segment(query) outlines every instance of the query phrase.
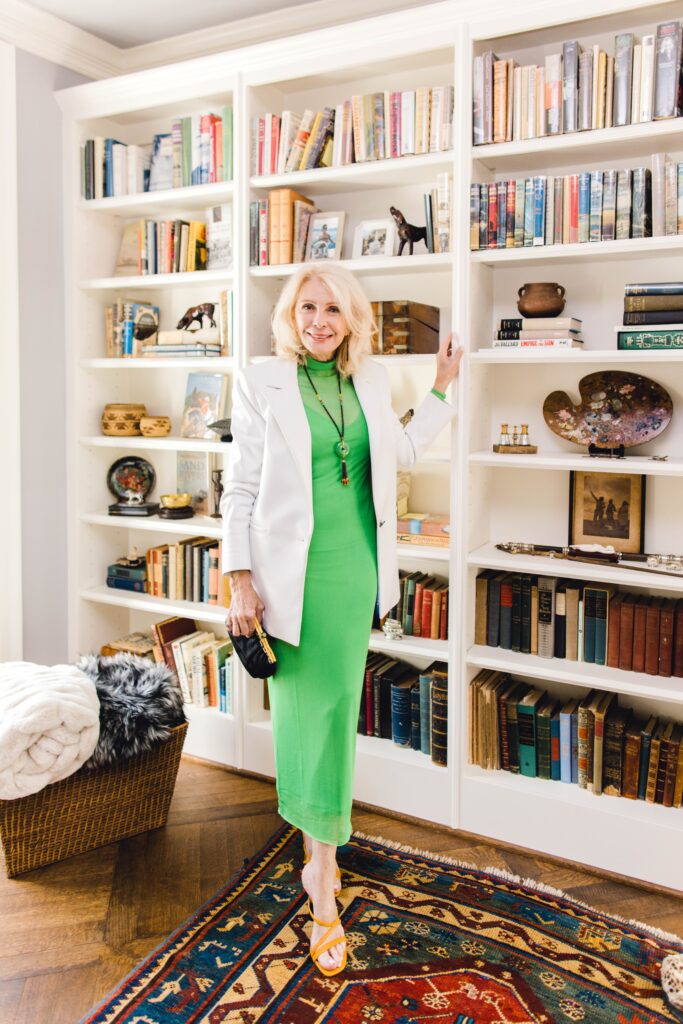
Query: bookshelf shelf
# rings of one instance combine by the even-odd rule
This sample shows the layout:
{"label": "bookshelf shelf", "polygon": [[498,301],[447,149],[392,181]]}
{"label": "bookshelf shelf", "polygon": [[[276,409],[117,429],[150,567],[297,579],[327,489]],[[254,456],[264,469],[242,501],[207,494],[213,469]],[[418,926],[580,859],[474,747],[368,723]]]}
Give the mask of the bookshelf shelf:
{"label": "bookshelf shelf", "polygon": [[250,186],[255,189],[288,188],[296,189],[307,188],[315,189],[316,195],[343,192],[346,187],[369,189],[375,189],[430,182],[437,173],[452,169],[453,155],[450,151],[417,155],[408,155],[400,158],[371,161],[344,166],[293,172],[279,175],[255,176],[250,177]]}
{"label": "bookshelf shelf", "polygon": [[115,196],[100,199],[80,200],[79,207],[81,212],[110,214],[122,217],[135,216],[160,216],[166,218],[172,213],[180,213],[203,209],[211,205],[226,203],[232,199],[234,192],[234,183],[230,181],[191,186],[179,189],[167,189],[130,195]]}
{"label": "bookshelf shelf", "polygon": [[220,538],[222,530],[217,520],[207,516],[196,515],[190,519],[184,520],[165,520],[156,515],[147,517],[121,516],[112,516],[105,513],[85,513],[80,517],[82,522],[95,526],[160,533],[165,533],[183,536],[203,536]]}
{"label": "bookshelf shelf", "polygon": [[96,436],[81,437],[80,442],[85,447],[102,447],[120,449],[125,448],[164,451],[175,451],[208,452],[224,454],[229,446],[220,441],[174,437],[155,438],[142,436],[124,437],[119,438],[102,435]]}
{"label": "bookshelf shelf", "polygon": [[666,349],[650,350],[580,349],[534,350],[530,348],[519,351],[507,349],[482,348],[470,355],[470,361],[475,364],[493,365],[536,364],[601,364],[628,367],[641,364],[655,366],[659,363],[683,363],[683,350]]}
{"label": "bookshelf shelf", "polygon": [[683,706],[683,687],[681,679],[676,677],[663,677],[615,669],[593,664],[563,659],[552,659],[486,646],[472,646],[467,653],[467,664],[473,667],[509,672],[527,678],[566,684],[584,689],[597,688],[617,692],[626,697],[643,698],[650,701],[661,700]]}
{"label": "bookshelf shelf", "polygon": [[597,161],[607,166],[610,161],[629,160],[637,161],[642,158],[649,158],[652,153],[672,149],[680,149],[683,145],[683,117],[624,126],[605,128],[517,141],[472,147],[472,158],[491,171],[520,173],[533,172],[540,166],[554,166],[582,161]]}
{"label": "bookshelf shelf", "polygon": [[679,477],[683,476],[683,459],[669,459],[665,462],[652,460],[649,456],[629,456],[624,460],[593,458],[585,454],[576,454],[571,452],[551,453],[544,453],[540,451],[534,455],[502,455],[492,452],[480,451],[469,454],[470,465],[491,467],[498,469],[508,468],[538,470],[594,470],[603,473],[637,473],[652,476]]}
{"label": "bookshelf shelf", "polygon": [[[453,253],[428,253],[388,257],[368,257],[356,259],[341,259],[340,263],[352,272],[367,275],[392,273],[409,274],[427,274],[437,272],[451,272],[453,264]],[[259,267],[250,267],[250,274],[254,277],[279,277],[284,278],[296,272],[303,264],[287,264]]]}
{"label": "bookshelf shelf", "polygon": [[470,255],[473,262],[493,266],[501,265],[522,264],[526,266],[539,266],[546,262],[596,262],[651,258],[660,258],[668,253],[680,256],[683,251],[683,235],[622,240],[537,246],[503,249],[473,250]]}
{"label": "bookshelf shelf", "polygon": [[450,552],[448,548],[431,547],[398,542],[397,548],[399,559],[404,559],[421,561],[428,560],[437,561],[448,563],[450,559]]}
{"label": "bookshelf shelf", "polygon": [[166,617],[174,615],[191,617],[207,623],[224,624],[226,611],[222,606],[217,606],[185,601],[171,601],[145,594],[117,590],[103,585],[82,590],[80,595],[83,600],[91,602],[121,607]]}
{"label": "bookshelf shelf", "polygon": [[548,557],[507,553],[497,550],[494,544],[486,544],[469,554],[467,561],[470,566],[481,568],[493,568],[501,571],[516,572],[589,580],[669,591],[678,594],[683,594],[683,574],[679,577],[652,572],[632,571],[618,566],[596,565]]}
{"label": "bookshelf shelf", "polygon": [[123,289],[135,290],[140,289],[152,289],[183,286],[189,286],[202,287],[206,284],[224,285],[231,284],[234,272],[225,270],[210,270],[167,274],[134,275],[87,279],[81,281],[79,287],[85,291],[119,291]]}
{"label": "bookshelf shelf", "polygon": [[369,650],[384,652],[401,657],[410,655],[432,660],[448,661],[448,641],[427,639],[411,636],[406,636],[397,640],[390,640],[382,633],[373,629],[369,643]]}
{"label": "bookshelf shelf", "polygon": [[158,357],[140,358],[97,358],[81,360],[80,364],[83,369],[90,370],[121,370],[176,369],[192,369],[228,373],[234,369],[234,359],[230,357],[170,357],[166,358]]}

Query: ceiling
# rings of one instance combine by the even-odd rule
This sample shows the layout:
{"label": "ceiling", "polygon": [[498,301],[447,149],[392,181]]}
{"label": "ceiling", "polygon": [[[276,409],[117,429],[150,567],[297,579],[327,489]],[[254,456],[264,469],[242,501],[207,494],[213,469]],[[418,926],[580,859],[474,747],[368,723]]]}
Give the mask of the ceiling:
{"label": "ceiling", "polygon": [[29,0],[29,5],[57,17],[114,45],[125,48],[147,43],[256,16],[267,14],[316,0],[240,0],[178,0],[119,0],[112,6],[87,0]]}

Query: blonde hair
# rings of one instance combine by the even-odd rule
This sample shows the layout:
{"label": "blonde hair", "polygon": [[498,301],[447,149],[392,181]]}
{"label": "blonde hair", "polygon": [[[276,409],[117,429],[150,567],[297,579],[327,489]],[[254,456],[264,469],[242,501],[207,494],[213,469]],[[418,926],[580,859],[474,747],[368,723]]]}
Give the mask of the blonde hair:
{"label": "blonde hair", "polygon": [[349,377],[358,370],[362,362],[373,350],[373,336],[376,331],[371,305],[360,285],[352,273],[342,266],[332,263],[303,265],[284,285],[274,310],[272,318],[272,328],[275,339],[275,352],[279,356],[304,364],[307,350],[298,335],[294,314],[300,291],[306,282],[315,279],[321,282],[331,293],[346,322],[349,333],[336,351],[337,368],[343,377]]}

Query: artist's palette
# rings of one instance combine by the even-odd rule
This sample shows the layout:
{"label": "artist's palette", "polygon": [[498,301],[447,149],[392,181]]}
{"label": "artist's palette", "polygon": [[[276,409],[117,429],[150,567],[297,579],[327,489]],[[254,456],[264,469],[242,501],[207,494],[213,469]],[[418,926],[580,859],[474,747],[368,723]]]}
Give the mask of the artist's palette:
{"label": "artist's palette", "polygon": [[659,435],[669,424],[673,410],[672,399],[666,390],[656,382],[638,374],[621,371],[603,371],[590,374],[579,381],[580,404],[576,405],[565,391],[554,391],[544,400],[543,411],[545,422],[553,432],[566,440],[583,446],[595,445],[601,448],[616,448],[621,445],[628,448],[643,444]]}

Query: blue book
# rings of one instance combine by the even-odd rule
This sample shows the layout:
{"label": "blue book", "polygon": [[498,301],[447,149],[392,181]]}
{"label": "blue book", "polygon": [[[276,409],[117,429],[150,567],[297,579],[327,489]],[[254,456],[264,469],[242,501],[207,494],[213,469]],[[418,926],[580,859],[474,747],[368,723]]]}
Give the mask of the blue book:
{"label": "blue book", "polygon": [[113,172],[113,145],[115,140],[111,138],[106,138],[104,142],[104,197],[110,197],[114,195]]}
{"label": "blue book", "polygon": [[537,777],[536,726],[536,709],[538,705],[546,696],[545,691],[533,689],[517,704],[518,726],[518,750],[520,774],[529,777]]}
{"label": "blue book", "polygon": [[554,781],[559,781],[561,776],[560,751],[560,713],[558,709],[551,717],[550,726],[551,748],[551,779]]}
{"label": "blue book", "polygon": [[572,743],[571,728],[572,716],[578,707],[579,700],[574,698],[565,703],[560,712],[559,726],[560,730],[560,781],[567,783],[572,783]]}
{"label": "blue book", "polygon": [[653,714],[644,727],[641,732],[641,744],[639,768],[638,799],[645,800],[647,786],[649,763],[649,759],[652,736],[657,724],[657,717]]}
{"label": "blue book", "polygon": [[209,567],[209,553],[208,549],[202,549],[202,555],[201,578],[201,599],[202,603],[208,603],[208,589]]}
{"label": "blue book", "polygon": [[590,235],[590,175],[587,171],[579,174],[578,178],[579,184],[578,207],[578,241],[581,243],[589,241]]}
{"label": "blue book", "polygon": [[430,741],[431,729],[431,715],[430,686],[432,677],[431,673],[419,674],[420,710],[420,748],[423,753],[429,755],[431,751]]}
{"label": "blue book", "polygon": [[533,236],[533,246],[542,246],[545,242],[545,200],[546,180],[545,176],[540,175],[533,178],[533,201],[534,205]]}
{"label": "blue book", "polygon": [[571,780],[575,785],[579,785],[579,705],[580,701],[578,699],[577,705],[571,713]]}
{"label": "blue book", "polygon": [[414,679],[391,682],[391,702],[392,736],[393,742],[400,747],[411,747],[411,689]]}
{"label": "blue book", "polygon": [[587,663],[595,663],[595,623],[596,601],[596,588],[587,586],[584,589],[584,608],[583,631],[583,661]]}
{"label": "blue book", "polygon": [[534,238],[534,196],[533,179],[529,178],[525,180],[524,222],[524,246],[532,246]]}
{"label": "blue book", "polygon": [[410,689],[411,717],[411,746],[413,750],[421,750],[421,732],[420,709],[420,688],[419,683],[413,683]]}
{"label": "blue book", "polygon": [[594,587],[596,596],[595,601],[595,635],[594,658],[595,664],[606,665],[608,618],[610,597],[615,592],[615,586],[606,586]]}
{"label": "blue book", "polygon": [[226,708],[226,681],[225,683],[226,666],[224,665],[218,669],[218,707],[221,712],[225,712]]}
{"label": "blue book", "polygon": [[497,248],[506,248],[507,211],[507,183],[504,181],[499,181],[497,185]]}
{"label": "blue book", "polygon": [[146,592],[146,580],[127,579],[108,575],[106,579],[107,586],[111,588],[140,592]]}

